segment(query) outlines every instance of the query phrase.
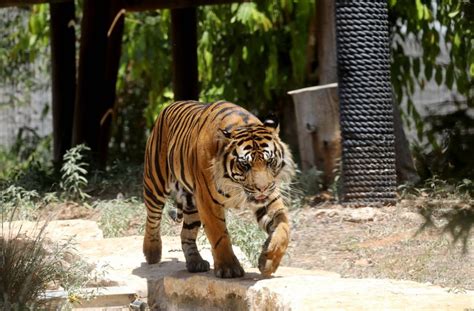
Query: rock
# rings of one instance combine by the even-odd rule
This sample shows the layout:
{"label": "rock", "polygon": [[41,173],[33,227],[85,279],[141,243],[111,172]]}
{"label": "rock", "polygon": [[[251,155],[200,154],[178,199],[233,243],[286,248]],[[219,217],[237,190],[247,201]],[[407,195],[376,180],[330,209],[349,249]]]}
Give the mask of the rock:
{"label": "rock", "polygon": [[354,208],[346,209],[344,214],[343,217],[344,220],[354,222],[365,222],[377,220],[376,219],[377,216],[381,216],[383,214],[379,209],[370,207],[363,207],[361,208]]}
{"label": "rock", "polygon": [[340,217],[345,221],[354,222],[358,222],[356,223],[362,222],[375,221],[379,217],[381,217],[385,214],[377,208],[368,207],[356,208],[351,208],[348,207],[344,208],[329,208],[317,209],[314,213],[315,217],[321,218],[324,217],[329,217],[331,218],[336,217]]}
{"label": "rock", "polygon": [[361,258],[357,260],[354,263],[354,265],[364,267],[372,266],[373,264],[371,259],[363,258]]}
{"label": "rock", "polygon": [[[100,240],[95,240],[83,241],[77,245],[77,251],[86,262],[92,263],[99,269],[105,272],[105,277],[107,281],[116,283],[119,286],[132,286],[142,298],[147,296],[149,282],[161,282],[164,276],[177,271],[186,271],[184,254],[181,249],[180,237],[176,237],[162,236],[162,258],[160,263],[151,265],[146,264],[142,250],[143,236],[127,236],[129,237],[111,238]],[[240,249],[234,246],[234,252],[244,268],[250,267],[249,261]],[[213,262],[211,250],[208,245],[199,246],[202,257],[210,262],[211,266]]]}
{"label": "rock", "polygon": [[[99,229],[98,225],[95,221],[87,220],[57,220],[48,222],[44,232],[44,237],[56,242],[62,242],[70,240],[73,242],[77,242],[91,240],[98,240],[103,239],[103,234],[101,229]],[[43,221],[36,222],[28,221],[15,221],[10,223],[3,223],[3,228],[2,235],[8,238],[20,233],[34,239],[46,223]]]}
{"label": "rock", "polygon": [[404,212],[400,214],[400,216],[401,218],[414,223],[420,224],[424,223],[425,219],[421,214],[413,212]]}
{"label": "rock", "polygon": [[[293,291],[290,283],[286,284],[289,275],[305,282],[305,276],[339,278],[339,274],[323,271],[313,271],[294,268],[281,267],[272,278],[266,279],[255,269],[247,269],[245,277],[237,279],[217,279],[211,272],[195,274],[186,273],[182,271],[165,276],[162,286],[158,288],[157,293],[149,293],[148,299],[152,308],[162,310],[285,310],[289,310],[287,301],[281,299],[280,293],[275,293],[267,287],[266,282],[278,281],[287,292],[283,295],[297,298],[298,293]],[[308,283],[300,283],[302,287],[311,285]]]}
{"label": "rock", "polygon": [[[470,291],[457,294],[451,293],[447,290],[439,287],[421,284],[415,282],[374,279],[349,279],[328,275],[319,275],[310,271],[302,274],[300,269],[283,269],[274,278],[262,279],[258,273],[248,273],[246,277],[234,280],[227,280],[217,279],[209,274],[193,275],[178,273],[165,277],[162,288],[158,292],[155,307],[174,310],[351,310],[464,310],[470,308],[474,305],[474,292]],[[149,299],[154,294],[149,292]]]}

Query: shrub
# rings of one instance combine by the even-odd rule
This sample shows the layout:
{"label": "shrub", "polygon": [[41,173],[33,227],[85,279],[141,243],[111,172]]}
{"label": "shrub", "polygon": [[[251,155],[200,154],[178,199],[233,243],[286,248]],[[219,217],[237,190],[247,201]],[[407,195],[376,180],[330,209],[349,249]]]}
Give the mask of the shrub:
{"label": "shrub", "polygon": [[64,162],[61,168],[61,177],[60,188],[63,190],[65,198],[75,200],[77,199],[82,200],[89,198],[88,194],[84,192],[84,188],[88,185],[88,181],[86,178],[87,172],[86,167],[89,165],[84,160],[84,153],[90,150],[90,148],[82,144],[69,149],[63,157]]}
{"label": "shrub", "polygon": [[44,235],[48,222],[41,224],[37,222],[33,231],[27,234],[22,230],[22,226],[12,223],[16,216],[17,208],[7,212],[1,204],[1,214],[2,222],[0,234],[0,310],[19,310],[45,308],[44,293],[50,286],[61,287],[66,291],[69,297],[82,297],[91,292],[85,292],[82,288],[93,278],[92,269],[81,260],[72,256],[71,252],[72,244],[70,240],[62,243],[51,243]]}

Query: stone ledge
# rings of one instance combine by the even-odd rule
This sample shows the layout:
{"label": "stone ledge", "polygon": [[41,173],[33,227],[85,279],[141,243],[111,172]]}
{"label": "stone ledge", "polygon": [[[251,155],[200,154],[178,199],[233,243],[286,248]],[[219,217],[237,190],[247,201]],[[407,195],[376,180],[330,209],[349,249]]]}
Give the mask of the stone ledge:
{"label": "stone ledge", "polygon": [[[256,269],[246,268],[246,277],[238,279],[226,280],[215,278],[212,271],[207,273],[191,274],[185,270],[184,257],[180,249],[179,237],[163,237],[163,255],[161,264],[147,265],[144,261],[142,250],[143,237],[134,236],[110,239],[100,239],[101,234],[92,222],[74,220],[53,222],[49,223],[47,236],[54,240],[62,239],[66,236],[76,236],[78,255],[92,265],[109,267],[107,279],[124,291],[111,293],[103,293],[99,299],[89,301],[88,308],[108,309],[104,304],[110,297],[117,304],[125,303],[129,294],[136,294],[142,298],[147,297],[152,309],[175,310],[348,310],[474,310],[474,291],[455,293],[440,287],[408,281],[401,281],[382,279],[350,279],[342,278],[336,273],[281,267],[272,278],[263,278]],[[210,250],[204,247],[203,256],[212,263]],[[239,258],[245,262],[241,252],[237,251]]]}
{"label": "stone ledge", "polygon": [[242,279],[228,280],[217,279],[210,273],[194,275],[184,272],[177,272],[164,278],[162,287],[157,289],[157,293],[149,293],[149,302],[153,308],[163,310],[335,310],[471,310],[474,306],[474,292],[453,293],[446,289],[431,285],[422,284],[410,281],[402,281],[383,279],[357,279],[341,278],[333,275],[298,269],[282,268],[274,277],[267,279],[262,279],[260,275],[253,270]]}

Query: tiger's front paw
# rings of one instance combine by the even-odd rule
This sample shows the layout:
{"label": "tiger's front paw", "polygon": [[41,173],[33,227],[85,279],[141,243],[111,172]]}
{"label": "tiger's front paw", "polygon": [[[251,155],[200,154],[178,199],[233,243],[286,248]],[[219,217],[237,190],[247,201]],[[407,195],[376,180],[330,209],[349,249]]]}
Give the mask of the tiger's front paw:
{"label": "tiger's front paw", "polygon": [[198,259],[190,260],[186,262],[186,267],[188,271],[192,273],[201,272],[206,272],[210,270],[210,266],[208,261],[204,260],[201,258]]}
{"label": "tiger's front paw", "polygon": [[215,262],[214,265],[214,272],[216,277],[221,278],[235,278],[244,276],[245,273],[239,262],[235,257],[234,259],[231,263],[223,262],[219,263]]}
{"label": "tiger's front paw", "polygon": [[289,236],[289,227],[285,224],[277,227],[275,231],[269,236],[264,245],[262,252],[259,257],[258,267],[263,276],[269,276],[276,271],[285,253],[288,246]]}

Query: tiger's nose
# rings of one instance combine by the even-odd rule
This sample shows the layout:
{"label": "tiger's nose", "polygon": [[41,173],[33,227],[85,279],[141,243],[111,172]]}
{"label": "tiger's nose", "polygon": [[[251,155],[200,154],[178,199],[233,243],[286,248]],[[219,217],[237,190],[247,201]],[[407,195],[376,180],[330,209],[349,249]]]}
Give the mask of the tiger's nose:
{"label": "tiger's nose", "polygon": [[269,188],[269,185],[260,186],[256,185],[256,189],[261,192],[263,192]]}
{"label": "tiger's nose", "polygon": [[267,184],[265,185],[256,185],[256,189],[261,192],[264,192],[270,188],[273,184]]}

